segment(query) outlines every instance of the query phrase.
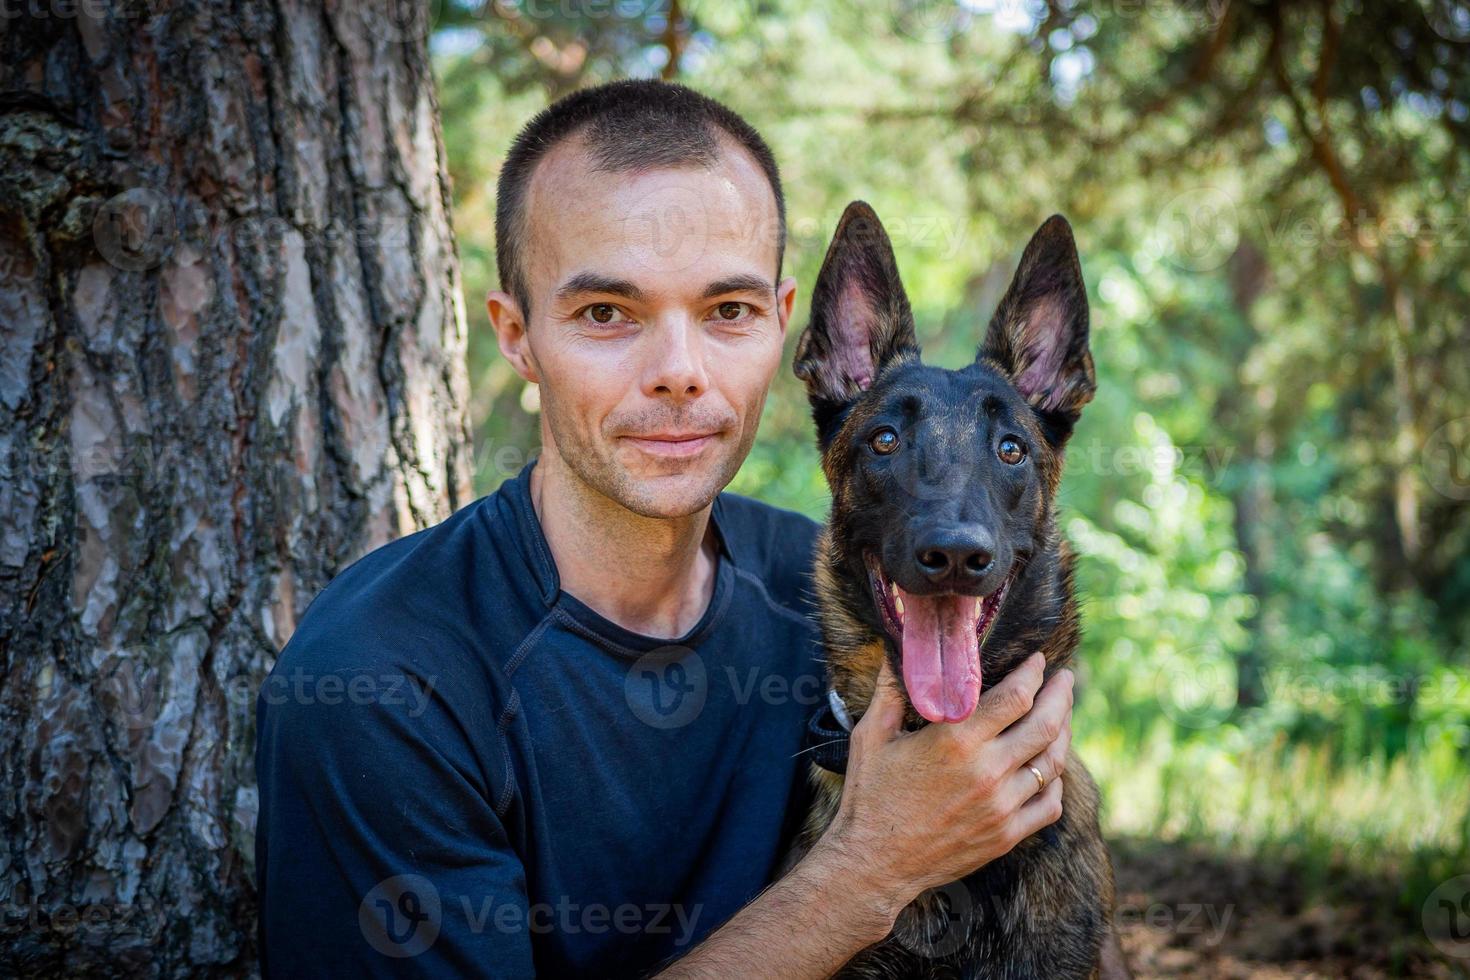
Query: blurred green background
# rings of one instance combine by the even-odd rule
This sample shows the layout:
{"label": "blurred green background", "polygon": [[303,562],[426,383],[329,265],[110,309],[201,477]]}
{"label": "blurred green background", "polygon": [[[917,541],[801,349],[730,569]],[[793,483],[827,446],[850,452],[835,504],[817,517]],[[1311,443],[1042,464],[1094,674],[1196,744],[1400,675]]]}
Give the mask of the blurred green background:
{"label": "blurred green background", "polygon": [[[1302,948],[1300,924],[1280,958],[1342,955],[1340,934],[1355,932],[1384,970],[1417,972],[1436,927],[1426,895],[1470,868],[1470,268],[1470,7],[1444,2],[1177,3],[894,0],[863,5],[794,0],[525,0],[486,4],[449,1],[438,7],[433,42],[469,314],[478,491],[515,473],[538,444],[534,396],[498,356],[482,300],[494,283],[494,181],[511,136],[534,112],[571,88],[625,75],[676,78],[735,107],[764,133],[782,164],[789,204],[788,270],[801,284],[792,343],[829,234],[850,199],[868,199],[889,226],[929,361],[956,367],[970,358],[1023,244],[1046,215],[1060,211],[1074,223],[1089,288],[1099,391],[1074,436],[1063,486],[1063,527],[1078,552],[1086,634],[1076,726],[1079,749],[1101,782],[1121,864],[1170,865],[1156,842],[1185,842],[1217,858],[1288,869],[1303,906],[1344,896],[1361,876],[1404,934],[1352,924]],[[758,443],[731,489],[822,518],[828,502],[800,386],[783,370],[768,402]]]}

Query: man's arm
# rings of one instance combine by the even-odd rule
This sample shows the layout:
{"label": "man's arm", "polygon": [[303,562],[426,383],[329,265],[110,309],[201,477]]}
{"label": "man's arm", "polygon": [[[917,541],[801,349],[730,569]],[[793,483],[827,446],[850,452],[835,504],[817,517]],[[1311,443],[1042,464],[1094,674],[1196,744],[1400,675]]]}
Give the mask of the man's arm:
{"label": "man's arm", "polygon": [[680,980],[698,978],[754,977],[788,978],[829,976],[865,947],[882,939],[891,928],[898,904],[879,881],[871,879],[852,853],[843,853],[839,847],[817,847],[782,878],[683,958],[658,975],[659,980]]}
{"label": "man's arm", "polygon": [[[495,788],[486,781],[506,778],[498,758],[483,758],[466,732],[495,729],[495,709],[481,698],[456,694],[477,689],[469,673],[435,677],[415,673],[408,658],[387,657],[354,637],[322,637],[322,630],[303,629],[260,694],[257,766],[261,796],[257,839],[262,973],[265,978],[338,973],[365,977],[410,975],[524,977],[533,976],[525,871],[493,803]],[[373,665],[367,671],[341,666],[349,662]]]}
{"label": "man's arm", "polygon": [[[982,697],[974,716],[959,725],[930,725],[916,733],[900,733],[904,705],[885,662],[872,705],[852,733],[848,772],[838,816],[812,850],[786,875],[691,952],[658,975],[666,980],[729,976],[785,978],[829,976],[861,950],[887,936],[902,908],[927,888],[958,879],[1008,851],[1025,838],[1057,820],[1061,814],[1062,772],[1070,739],[1072,674],[1061,671],[1039,691],[1045,663],[1038,653]],[[1027,764],[1036,765],[1048,781],[1041,793]]]}

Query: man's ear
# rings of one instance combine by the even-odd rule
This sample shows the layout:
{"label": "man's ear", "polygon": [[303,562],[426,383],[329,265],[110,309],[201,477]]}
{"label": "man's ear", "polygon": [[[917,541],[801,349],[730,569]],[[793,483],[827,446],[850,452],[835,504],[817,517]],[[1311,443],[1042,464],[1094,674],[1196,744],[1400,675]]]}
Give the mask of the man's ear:
{"label": "man's ear", "polygon": [[795,278],[787,276],[777,284],[776,295],[776,311],[781,332],[783,336],[787,330],[796,299],[797,289],[797,282]]}
{"label": "man's ear", "polygon": [[848,206],[838,225],[813,291],[810,322],[797,343],[793,367],[796,375],[805,382],[822,445],[826,445],[837,428],[844,410],[868,387],[889,363],[919,354],[909,302],[901,282],[890,241],[875,212],[865,203],[857,200]]}
{"label": "man's ear", "polygon": [[1041,226],[1025,249],[1015,277],[994,314],[976,360],[990,360],[1002,370],[1042,418],[1051,441],[1058,446],[1065,443],[1084,406],[1093,398],[1096,388],[1094,367],[1089,348],[1089,313],[1085,287],[1071,227],[1061,215],[1054,215]]}
{"label": "man's ear", "polygon": [[523,379],[533,383],[539,383],[540,379],[534,360],[530,353],[526,321],[520,304],[511,294],[499,291],[490,291],[487,296],[487,310],[492,326],[496,332],[499,349]]}

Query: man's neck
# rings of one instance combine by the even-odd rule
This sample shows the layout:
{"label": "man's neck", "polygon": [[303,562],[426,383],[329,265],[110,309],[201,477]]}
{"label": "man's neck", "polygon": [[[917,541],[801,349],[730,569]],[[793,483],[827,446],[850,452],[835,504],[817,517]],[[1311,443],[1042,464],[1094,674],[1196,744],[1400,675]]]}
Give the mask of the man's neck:
{"label": "man's neck", "polygon": [[684,635],[699,621],[713,596],[717,558],[713,529],[709,528],[710,505],[687,517],[662,519],[635,514],[581,482],[552,451],[545,451],[532,469],[529,488],[533,505],[556,566],[561,588],[600,614],[627,629],[649,636],[672,639]]}

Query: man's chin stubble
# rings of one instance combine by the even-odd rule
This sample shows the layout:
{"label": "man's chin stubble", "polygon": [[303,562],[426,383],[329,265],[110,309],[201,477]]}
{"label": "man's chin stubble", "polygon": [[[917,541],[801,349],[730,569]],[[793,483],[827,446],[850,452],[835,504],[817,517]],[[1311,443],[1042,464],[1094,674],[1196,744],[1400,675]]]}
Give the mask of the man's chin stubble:
{"label": "man's chin stubble", "polygon": [[643,517],[661,519],[678,519],[696,514],[711,504],[727,481],[721,481],[719,473],[690,472],[640,478],[622,471],[611,497],[628,510]]}

